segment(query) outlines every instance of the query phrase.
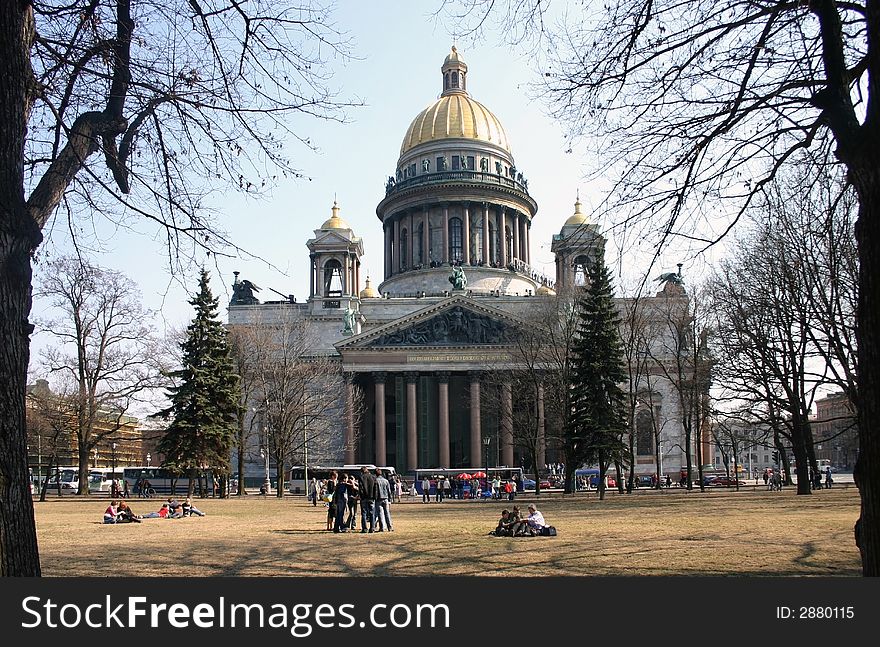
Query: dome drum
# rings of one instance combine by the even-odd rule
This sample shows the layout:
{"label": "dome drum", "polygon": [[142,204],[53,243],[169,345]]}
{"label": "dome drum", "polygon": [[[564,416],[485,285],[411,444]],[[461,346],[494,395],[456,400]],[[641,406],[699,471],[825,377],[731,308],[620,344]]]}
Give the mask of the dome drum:
{"label": "dome drum", "polygon": [[[528,296],[536,295],[546,279],[535,274],[535,279],[523,272],[502,268],[482,267],[463,267],[467,282],[467,291],[474,294],[489,295]],[[451,275],[451,267],[447,266],[430,268],[417,272],[406,272],[390,277],[379,286],[379,293],[393,297],[441,296],[452,291],[452,285],[447,278]]]}

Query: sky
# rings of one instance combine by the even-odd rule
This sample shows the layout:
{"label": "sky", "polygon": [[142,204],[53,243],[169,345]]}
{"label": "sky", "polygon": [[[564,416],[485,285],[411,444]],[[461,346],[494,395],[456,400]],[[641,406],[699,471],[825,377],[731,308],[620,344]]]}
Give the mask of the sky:
{"label": "sky", "polygon": [[[344,218],[364,243],[361,280],[370,275],[375,288],[382,279],[382,230],[375,208],[384,195],[386,177],[394,174],[401,141],[413,117],[438,98],[441,88],[440,67],[454,42],[468,66],[468,90],[473,97],[491,109],[504,125],[518,169],[522,169],[539,209],[532,226],[532,264],[549,276],[555,275],[550,241],[573,211],[578,192],[587,212],[601,200],[600,186],[583,179],[594,170],[597,156],[586,141],[568,153],[562,127],[547,115],[545,106],[533,97],[528,85],[538,78],[532,57],[502,44],[502,38],[490,33],[480,42],[457,41],[431,14],[434,3],[377,2],[342,2],[334,15],[336,26],[352,39],[354,60],[329,62],[334,75],[331,84],[345,97],[360,98],[366,105],[349,110],[347,124],[317,120],[301,121],[299,127],[321,149],[316,154],[295,143],[289,155],[308,178],[283,180],[262,200],[245,199],[233,191],[213,196],[213,208],[219,211],[220,224],[237,244],[257,257],[220,258],[207,260],[213,292],[219,296],[224,321],[235,270],[262,289],[257,295],[261,300],[279,300],[278,292],[304,301],[308,295],[308,253],[305,243],[329,216],[335,198]],[[95,263],[126,274],[140,286],[145,306],[157,312],[157,329],[184,328],[193,313],[187,301],[197,282],[198,268],[176,278],[167,273],[162,238],[112,228],[109,223],[97,224],[104,251],[94,254]],[[58,255],[71,248],[62,228],[56,229],[47,242],[51,254]],[[674,271],[677,259],[670,259],[652,272]],[[37,334],[33,346],[37,353],[47,339]],[[33,311],[38,317],[46,306],[37,300]]]}

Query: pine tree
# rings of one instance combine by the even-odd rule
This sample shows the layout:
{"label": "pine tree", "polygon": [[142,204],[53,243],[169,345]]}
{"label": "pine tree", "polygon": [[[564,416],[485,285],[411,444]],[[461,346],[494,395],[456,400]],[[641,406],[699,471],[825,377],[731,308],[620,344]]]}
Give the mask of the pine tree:
{"label": "pine tree", "polygon": [[566,465],[570,482],[575,469],[583,463],[599,463],[599,497],[604,498],[604,477],[609,465],[616,461],[626,462],[626,446],[622,439],[626,428],[626,398],[621,384],[625,383],[627,374],[622,342],[619,335],[619,317],[614,302],[610,274],[600,253],[588,270],[589,284],[579,302],[579,321],[577,338],[573,346],[572,413],[570,425],[565,434]]}
{"label": "pine tree", "polygon": [[[157,448],[164,456],[164,466],[178,473],[190,472],[193,476],[196,470],[210,468],[216,475],[227,476],[230,470],[230,455],[237,429],[240,404],[240,379],[236,373],[226,330],[217,319],[218,300],[211,293],[208,273],[202,269],[198,294],[189,302],[196,309],[196,315],[187,329],[187,339],[181,343],[183,367],[171,374],[176,384],[167,392],[172,405],[155,415],[173,419]],[[194,482],[191,478],[190,493]]]}

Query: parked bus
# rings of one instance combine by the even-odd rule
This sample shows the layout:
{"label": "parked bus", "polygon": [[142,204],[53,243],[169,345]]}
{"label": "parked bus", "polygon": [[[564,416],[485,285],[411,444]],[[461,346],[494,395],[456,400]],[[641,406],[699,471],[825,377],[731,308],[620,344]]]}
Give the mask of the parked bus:
{"label": "parked bus", "polygon": [[[361,473],[361,467],[367,467],[370,472],[374,473],[377,468],[374,464],[352,464],[340,466],[308,466],[308,476],[309,482],[313,477],[319,482],[328,478],[331,472],[336,471],[338,475],[344,473],[354,475]],[[297,494],[307,494],[307,490],[305,480],[305,470],[304,466],[294,466],[288,474],[288,489],[290,493]],[[390,482],[396,474],[395,467],[381,467],[383,474]]]}
{"label": "parked bus", "polygon": [[[132,496],[173,495],[187,493],[189,489],[190,479],[188,474],[176,474],[164,468],[145,466],[123,467],[123,477]],[[203,470],[198,473],[198,478],[206,479],[208,490],[211,486],[212,475],[211,470]],[[148,482],[148,490],[144,490],[144,483]]]}
{"label": "parked bus", "polygon": [[115,472],[110,468],[93,468],[89,470],[89,488],[90,492],[111,492],[113,480],[116,480],[120,488],[123,488],[124,472],[124,467],[117,467]]}

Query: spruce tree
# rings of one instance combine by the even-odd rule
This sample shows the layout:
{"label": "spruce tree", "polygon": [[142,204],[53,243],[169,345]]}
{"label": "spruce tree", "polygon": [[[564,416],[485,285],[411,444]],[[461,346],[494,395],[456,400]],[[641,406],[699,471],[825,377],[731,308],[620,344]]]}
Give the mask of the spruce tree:
{"label": "spruce tree", "polygon": [[[182,368],[170,374],[176,384],[167,391],[171,406],[155,415],[172,419],[157,448],[164,456],[163,465],[178,473],[188,472],[193,476],[198,469],[209,468],[222,478],[230,472],[230,455],[237,429],[240,404],[240,381],[235,369],[226,329],[217,319],[218,300],[211,293],[208,273],[202,269],[198,294],[189,302],[197,313],[188,328],[186,340],[181,343],[182,355]],[[194,482],[190,479],[190,494]]]}
{"label": "spruce tree", "polygon": [[627,449],[622,437],[626,429],[626,398],[621,384],[625,383],[627,374],[622,342],[619,335],[619,316],[613,300],[613,292],[610,274],[601,252],[588,270],[589,283],[579,301],[578,314],[579,319],[577,336],[572,348],[573,377],[571,382],[573,410],[569,427],[565,432],[566,467],[569,483],[578,466],[584,463],[599,465],[599,497],[604,498],[604,477],[609,465],[616,461],[624,462]]}

